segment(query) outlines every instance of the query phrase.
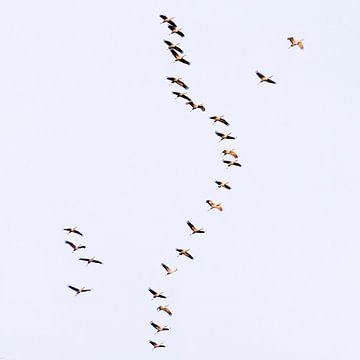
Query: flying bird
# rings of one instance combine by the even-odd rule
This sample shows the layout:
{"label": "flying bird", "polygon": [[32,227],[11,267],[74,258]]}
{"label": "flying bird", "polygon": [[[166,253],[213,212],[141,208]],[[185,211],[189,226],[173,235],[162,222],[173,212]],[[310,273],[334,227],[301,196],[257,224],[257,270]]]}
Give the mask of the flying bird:
{"label": "flying bird", "polygon": [[187,225],[189,226],[192,231],[192,234],[189,235],[197,234],[195,233],[201,234],[205,233],[205,230],[202,228],[199,229],[195,226],[189,221],[187,221]]}
{"label": "flying bird", "polygon": [[238,157],[238,156],[236,152],[235,153],[235,149],[227,150],[225,149],[222,151],[223,157],[227,155],[229,155],[235,158],[236,160]]}
{"label": "flying bird", "polygon": [[175,96],[176,94],[176,98],[180,97],[186,100],[191,101],[191,99],[185,94],[187,93],[183,93],[174,91],[172,92]]}
{"label": "flying bird", "polygon": [[224,125],[228,126],[230,125],[223,117],[223,115],[217,116],[219,115],[215,115],[210,117],[210,119],[214,120],[213,121],[213,123],[219,122],[224,124]]}
{"label": "flying bird", "polygon": [[204,113],[206,110],[203,104],[196,104],[192,101],[190,101],[186,103],[186,105],[190,105],[192,107],[191,112],[192,110],[201,109]]}
{"label": "flying bird", "polygon": [[176,268],[173,269],[166,265],[167,264],[161,263],[161,265],[166,271],[166,275],[168,275],[172,274],[177,271],[179,270]]}
{"label": "flying bird", "polygon": [[175,83],[180,86],[187,90],[190,88],[183,82],[181,78],[173,77],[167,77],[167,81],[168,79],[171,83]]}
{"label": "flying bird", "polygon": [[160,305],[157,309],[157,311],[162,311],[166,312],[169,316],[172,316],[172,312],[171,311],[168,307],[169,305],[162,306]]}
{"label": "flying bird", "polygon": [[172,49],[180,53],[183,53],[183,51],[179,46],[178,48],[178,44],[175,44],[167,40],[164,40],[164,43],[168,45],[168,49],[170,50]]}
{"label": "flying bird", "polygon": [[75,296],[79,295],[80,293],[87,292],[91,291],[93,289],[86,289],[85,287],[79,288],[73,287],[75,286],[68,285],[68,287],[72,290],[76,292]]}
{"label": "flying bird", "polygon": [[157,348],[163,348],[167,346],[163,345],[163,343],[158,343],[154,341],[150,340],[149,339],[149,343],[153,346],[153,350]]}
{"label": "flying bird", "polygon": [[167,297],[163,295],[162,296],[163,292],[158,292],[150,288],[148,288],[149,292],[153,295],[153,299],[157,298],[161,298],[165,299]]}
{"label": "flying bird", "polygon": [[152,326],[156,329],[156,333],[154,334],[156,334],[162,331],[167,331],[170,329],[166,326],[161,326],[157,324],[152,321],[150,323],[151,327]]}
{"label": "flying bird", "polygon": [[92,257],[90,258],[79,258],[79,260],[87,262],[87,266],[88,265],[91,263],[103,264],[104,263],[98,260],[94,258],[96,257]]}
{"label": "flying bird", "polygon": [[293,47],[297,46],[302,50],[304,49],[303,42],[302,44],[303,39],[302,39],[298,41],[293,38],[295,37],[288,37],[287,40],[289,40],[291,43],[290,47],[289,48],[289,49]]}
{"label": "flying bird", "polygon": [[228,169],[231,166],[236,166],[241,167],[242,165],[235,160],[229,161],[231,160],[223,160],[224,163],[227,164]]}
{"label": "flying bird", "polygon": [[176,25],[174,21],[171,19],[174,19],[174,17],[171,17],[171,18],[165,15],[160,15],[160,17],[163,21],[162,20],[161,24],[165,23],[169,23],[168,24],[173,26],[176,27]]}
{"label": "flying bird", "polygon": [[231,188],[228,184],[228,182],[220,181],[215,181],[215,183],[219,186],[216,188],[220,189],[218,188],[224,188],[230,190]]}
{"label": "flying bird", "polygon": [[63,230],[68,232],[68,234],[73,233],[77,234],[81,236],[83,236],[83,235],[80,231],[76,230],[78,228],[76,227],[71,227],[67,228],[64,228]]}
{"label": "flying bird", "polygon": [[206,200],[206,202],[210,207],[210,209],[208,210],[215,209],[216,209],[222,212],[223,210],[223,206],[222,208],[221,203],[216,204],[214,201],[210,200]]}
{"label": "flying bird", "polygon": [[176,248],[177,253],[178,251],[178,256],[182,255],[187,257],[191,259],[194,259],[192,255],[189,252],[190,249],[182,249]]}
{"label": "flying bird", "polygon": [[174,26],[170,24],[169,26],[168,24],[168,28],[172,31],[171,32],[169,35],[173,34],[177,34],[182,37],[184,37],[185,36],[183,32],[182,33],[182,29],[177,27],[176,25]]}
{"label": "flying bird", "polygon": [[84,245],[78,244],[80,245],[75,245],[75,244],[69,241],[65,241],[65,243],[72,247],[74,253],[77,250],[84,248],[86,248],[86,246]]}
{"label": "flying bird", "polygon": [[258,71],[255,71],[256,75],[260,78],[260,82],[257,84],[261,84],[263,82],[267,82],[272,84],[276,84],[276,82],[272,80],[271,79],[272,76],[268,77],[262,74]]}
{"label": "flying bird", "polygon": [[220,137],[220,138],[219,142],[225,139],[230,139],[234,140],[236,138],[232,136],[231,137],[231,132],[227,134],[222,133],[217,131],[215,131],[215,134]]}
{"label": "flying bird", "polygon": [[178,54],[175,50],[171,49],[171,52],[172,54],[175,58],[174,62],[179,61],[187,65],[190,65],[190,62],[184,58],[186,56],[184,55],[182,56]]}

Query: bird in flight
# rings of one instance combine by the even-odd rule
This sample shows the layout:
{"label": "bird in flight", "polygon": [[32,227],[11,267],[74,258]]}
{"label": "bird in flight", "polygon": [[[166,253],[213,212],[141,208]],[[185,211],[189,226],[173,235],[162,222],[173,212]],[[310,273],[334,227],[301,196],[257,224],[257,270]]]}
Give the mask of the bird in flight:
{"label": "bird in flight", "polygon": [[227,150],[225,149],[222,151],[223,157],[227,155],[229,155],[235,158],[236,160],[238,157],[238,156],[236,152],[235,153],[235,149]]}
{"label": "bird in flight", "polygon": [[193,232],[189,235],[197,234],[195,233],[201,234],[205,233],[205,230],[202,228],[198,228],[195,226],[189,221],[187,221],[187,225],[189,226],[192,231]]}
{"label": "bird in flight", "polygon": [[191,112],[192,110],[201,109],[204,113],[206,110],[203,104],[196,104],[192,101],[188,101],[190,102],[186,102],[186,105],[190,105],[192,107]]}
{"label": "bird in flight", "polygon": [[173,26],[176,27],[176,25],[174,21],[173,22],[174,17],[171,17],[171,18],[165,15],[160,15],[160,17],[163,21],[162,20],[161,24],[165,23],[169,23],[168,24]]}
{"label": "bird in flight", "polygon": [[302,44],[303,39],[302,39],[298,41],[293,38],[295,37],[288,37],[287,40],[289,40],[291,43],[290,47],[289,48],[289,49],[293,47],[297,46],[302,50],[304,49],[303,42]]}
{"label": "bird in flight", "polygon": [[167,81],[168,79],[171,83],[175,83],[180,86],[187,90],[188,89],[190,88],[183,82],[181,78],[173,77],[167,77]]}
{"label": "bird in flight", "polygon": [[174,91],[172,92],[175,96],[176,94],[176,98],[180,97],[186,100],[191,101],[191,99],[185,94],[187,93],[183,93]]}
{"label": "bird in flight", "polygon": [[80,245],[76,245],[70,241],[65,241],[65,243],[72,247],[74,253],[77,250],[84,248],[86,248],[86,246],[84,245],[78,244]]}
{"label": "bird in flight", "polygon": [[206,200],[206,203],[210,206],[209,210],[214,209],[216,209],[222,212],[223,210],[223,206],[222,208],[221,203],[216,204],[214,201],[210,200]]}
{"label": "bird in flight", "polygon": [[166,265],[167,264],[161,263],[161,266],[165,269],[166,273],[166,275],[168,275],[172,274],[177,271],[179,270],[176,268],[173,269]]}
{"label": "bird in flight", "polygon": [[157,348],[163,348],[167,346],[163,345],[163,343],[158,343],[154,341],[150,340],[149,339],[149,343],[153,346],[153,350]]}
{"label": "bird in flight", "polygon": [[230,139],[234,140],[236,138],[233,136],[231,136],[231,132],[227,134],[222,133],[217,131],[215,131],[215,134],[220,137],[220,138],[219,142],[225,139]]}
{"label": "bird in flight", "polygon": [[182,56],[178,54],[175,50],[171,49],[171,52],[175,59],[174,62],[178,61],[183,63],[187,65],[190,65],[190,62],[184,58],[185,56],[186,55],[182,55]]}
{"label": "bird in flight", "polygon": [[231,125],[223,118],[223,115],[217,116],[219,115],[215,115],[210,117],[210,119],[214,120],[213,121],[213,123],[219,122],[227,126]]}
{"label": "bird in flight", "polygon": [[182,37],[184,37],[185,36],[183,32],[182,33],[182,29],[177,27],[176,25],[174,26],[170,24],[169,23],[168,27],[171,31],[172,32],[168,35],[175,34],[177,34]]}
{"label": "bird in flight", "polygon": [[91,263],[103,264],[103,262],[99,260],[95,259],[95,257],[90,257],[92,258],[79,258],[80,261],[84,261],[88,263],[86,264],[89,265]]}
{"label": "bird in flight", "polygon": [[80,293],[87,292],[91,291],[93,289],[86,289],[85,287],[79,288],[69,285],[67,286],[72,290],[76,292],[75,296],[79,295]]}
{"label": "bird in flight", "polygon": [[157,309],[157,311],[162,311],[166,312],[169,316],[172,316],[172,312],[171,311],[168,307],[169,305],[162,306],[160,305]]}
{"label": "bird in flight", "polygon": [[235,160],[229,161],[231,160],[223,160],[224,163],[227,164],[228,169],[231,166],[236,166],[241,167],[242,165]]}
{"label": "bird in flight", "polygon": [[78,228],[76,227],[71,227],[67,228],[64,228],[63,230],[68,232],[68,234],[73,233],[77,234],[81,236],[83,236],[83,235],[80,231],[76,230]]}
{"label": "bird in flight", "polygon": [[216,188],[220,189],[218,188],[224,188],[230,190],[231,188],[228,184],[228,182],[220,181],[215,181],[215,183],[219,186]]}
{"label": "bird in flight", "polygon": [[167,297],[163,295],[162,296],[163,292],[158,292],[150,288],[148,288],[149,292],[153,295],[153,299],[157,298],[161,298],[165,299]]}
{"label": "bird in flight", "polygon": [[191,259],[194,259],[192,255],[189,253],[190,249],[182,249],[176,248],[177,253],[178,251],[178,256],[182,255],[187,257]]}
{"label": "bird in flight", "polygon": [[168,49],[170,50],[172,49],[180,53],[183,53],[183,51],[179,46],[178,48],[178,44],[175,44],[167,40],[164,40],[164,43],[168,45]]}
{"label": "bird in flight", "polygon": [[276,82],[272,80],[271,79],[272,76],[268,76],[270,77],[264,75],[258,71],[255,71],[256,75],[260,78],[260,82],[257,84],[261,84],[263,82],[267,82],[272,84],[276,84]]}
{"label": "bird in flight", "polygon": [[152,326],[156,329],[156,333],[154,334],[156,334],[162,331],[167,331],[170,329],[166,326],[161,326],[157,324],[152,321],[150,323],[151,327]]}

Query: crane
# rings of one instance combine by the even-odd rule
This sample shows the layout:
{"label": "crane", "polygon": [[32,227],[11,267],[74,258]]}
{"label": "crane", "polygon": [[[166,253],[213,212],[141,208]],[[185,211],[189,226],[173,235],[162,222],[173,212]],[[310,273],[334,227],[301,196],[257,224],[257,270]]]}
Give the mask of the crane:
{"label": "crane", "polygon": [[189,221],[187,221],[187,225],[189,226],[192,231],[193,232],[189,235],[198,234],[196,233],[201,234],[205,233],[205,230],[202,228],[198,228],[195,226]]}
{"label": "crane", "polygon": [[272,84],[276,84],[276,82],[272,80],[271,79],[272,76],[268,76],[270,77],[264,75],[258,71],[255,71],[256,75],[260,78],[260,82],[257,84],[261,84],[263,82],[267,82]]}
{"label": "crane", "polygon": [[65,241],[65,243],[72,247],[73,251],[74,252],[80,249],[86,248],[86,246],[84,245],[78,244],[80,245],[75,245],[73,242],[69,241]]}
{"label": "crane", "polygon": [[238,157],[238,156],[236,152],[235,153],[235,149],[227,150],[225,149],[222,151],[223,157],[227,155],[229,155],[235,158],[236,160]]}
{"label": "crane", "polygon": [[170,50],[172,49],[180,53],[183,53],[183,50],[179,47],[177,46],[180,44],[175,44],[167,40],[164,40],[164,43],[168,45],[168,49]]}
{"label": "crane", "polygon": [[191,259],[194,259],[192,255],[189,253],[190,249],[182,249],[176,248],[177,253],[178,251],[178,256],[182,255],[187,257]]}
{"label": "crane", "polygon": [[150,340],[149,339],[149,343],[153,346],[153,350],[157,348],[163,348],[167,346],[163,345],[163,343],[158,343],[154,341]]}
{"label": "crane", "polygon": [[175,34],[177,34],[182,37],[184,37],[185,36],[183,32],[182,33],[182,29],[177,27],[176,25],[174,26],[170,24],[169,23],[168,27],[171,31],[172,32],[168,35]]}
{"label": "crane", "polygon": [[178,54],[175,50],[172,49],[170,50],[172,54],[175,58],[174,62],[179,61],[187,65],[190,65],[190,62],[184,58],[186,56],[184,55],[182,56]]}
{"label": "crane", "polygon": [[93,289],[87,289],[84,287],[78,288],[71,285],[68,285],[68,287],[72,290],[76,292],[75,296],[79,295],[80,293],[87,292],[91,291]]}
{"label": "crane", "polygon": [[173,269],[166,265],[167,264],[161,263],[161,266],[165,269],[166,273],[166,275],[168,275],[172,274],[177,271],[179,270],[176,268]]}
{"label": "crane", "polygon": [[231,136],[231,132],[226,134],[224,133],[220,133],[222,132],[215,131],[215,134],[220,137],[220,138],[219,142],[225,139],[230,139],[234,140],[236,138],[233,136]]}
{"label": "crane", "polygon": [[153,299],[157,298],[161,298],[166,299],[166,296],[162,295],[164,293],[162,292],[158,292],[150,288],[148,288],[149,292],[153,295]]}
{"label": "crane", "polygon": [[68,232],[68,234],[73,233],[77,234],[81,236],[83,236],[83,235],[80,231],[76,230],[78,228],[76,227],[71,227],[67,228],[64,228],[63,230]]}
{"label": "crane", "polygon": [[163,21],[162,20],[161,24],[165,23],[169,23],[168,24],[173,26],[176,27],[176,25],[174,21],[173,22],[174,17],[169,17],[165,15],[160,15],[160,17]]}
{"label": "crane", "polygon": [[88,263],[86,264],[89,265],[91,263],[103,264],[103,262],[99,260],[95,259],[95,257],[90,257],[92,258],[79,258],[80,261],[84,261]]}
{"label": "crane", "polygon": [[201,109],[204,113],[206,110],[203,104],[196,104],[192,101],[188,101],[190,102],[186,102],[186,105],[190,105],[192,107],[191,112],[192,110]]}
{"label": "crane", "polygon": [[157,311],[162,311],[166,312],[169,316],[172,316],[172,312],[171,311],[168,307],[169,305],[162,306],[160,305],[157,309]]}
{"label": "crane", "polygon": [[174,91],[172,92],[175,96],[176,94],[176,98],[180,97],[186,100],[191,101],[191,99],[185,94],[187,93],[183,93]]}
{"label": "crane", "polygon": [[187,90],[190,88],[183,82],[181,78],[173,77],[167,77],[167,81],[168,79],[171,83],[171,84],[175,83],[180,86]]}
{"label": "crane", "polygon": [[214,201],[210,200],[206,200],[206,203],[210,206],[209,210],[214,209],[216,209],[222,212],[223,211],[223,207],[222,207],[221,203],[216,204]]}
{"label": "crane", "polygon": [[236,166],[241,167],[242,165],[235,160],[229,161],[231,160],[223,160],[224,163],[227,164],[228,169],[231,166]]}
{"label": "crane", "polygon": [[214,182],[218,185],[217,189],[222,188],[224,188],[230,190],[231,188],[228,184],[228,182],[220,181],[216,181]]}
{"label": "crane", "polygon": [[214,120],[213,121],[213,123],[219,122],[224,124],[224,125],[228,126],[230,125],[223,117],[223,115],[215,115],[210,117],[210,119]]}
{"label": "crane", "polygon": [[289,49],[293,47],[297,46],[302,50],[304,49],[303,42],[302,44],[303,39],[299,40],[298,41],[293,38],[295,37],[288,37],[287,40],[288,40],[292,43],[291,44],[289,48]]}
{"label": "crane", "polygon": [[154,334],[156,334],[162,331],[167,331],[170,329],[166,326],[161,326],[157,324],[152,321],[150,323],[151,327],[152,326],[156,329],[156,333]]}

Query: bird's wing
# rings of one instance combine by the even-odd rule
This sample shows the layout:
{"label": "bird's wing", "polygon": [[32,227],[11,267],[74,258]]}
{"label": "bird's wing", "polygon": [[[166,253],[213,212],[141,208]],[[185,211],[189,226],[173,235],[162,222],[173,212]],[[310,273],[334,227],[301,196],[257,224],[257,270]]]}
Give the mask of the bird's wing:
{"label": "bird's wing", "polygon": [[186,256],[191,259],[193,259],[193,257],[190,253],[186,252],[185,255]]}
{"label": "bird's wing", "polygon": [[161,262],[162,267],[168,272],[171,270],[166,264],[162,263]]}
{"label": "bird's wing", "polygon": [[168,28],[172,31],[176,29],[176,26],[174,26],[170,24],[169,23]]}
{"label": "bird's wing", "polygon": [[187,90],[188,89],[190,88],[183,82],[179,80],[177,83],[177,84]]}
{"label": "bird's wing", "polygon": [[79,289],[73,286],[69,285],[67,286],[74,291],[78,292],[79,290]]}
{"label": "bird's wing", "polygon": [[182,37],[184,37],[185,36],[183,32],[181,31],[177,31],[178,32],[176,33]]}
{"label": "bird's wing", "polygon": [[164,44],[165,43],[169,46],[173,45],[171,44],[173,43],[167,40],[164,40]]}
{"label": "bird's wing", "polygon": [[256,71],[256,75],[261,79],[265,78],[265,76],[258,71]]}
{"label": "bird's wing", "polygon": [[167,80],[171,81],[175,81],[177,79],[173,77],[167,77]]}
{"label": "bird's wing", "polygon": [[161,17],[164,21],[165,19],[166,21],[167,17],[166,15],[160,15],[160,19]]}
{"label": "bird's wing", "polygon": [[169,315],[172,316],[172,312],[170,311],[171,310],[166,307],[164,307],[163,310],[164,311]]}
{"label": "bird's wing", "polygon": [[152,346],[156,346],[159,345],[155,342],[150,340],[149,342]]}
{"label": "bird's wing", "polygon": [[215,181],[215,182],[217,185],[221,185],[223,183],[220,181]]}
{"label": "bird's wing", "polygon": [[236,160],[238,158],[238,154],[237,156],[236,152],[232,151],[231,150],[230,155],[233,156]]}
{"label": "bird's wing", "polygon": [[83,289],[82,292],[87,292],[91,291],[91,289]]}
{"label": "bird's wing", "polygon": [[240,163],[236,162],[235,161],[233,165],[240,167],[242,166]]}
{"label": "bird's wing", "polygon": [[158,294],[155,292],[157,291],[152,290],[154,289],[148,288],[149,292],[153,294],[154,295]]}
{"label": "bird's wing", "polygon": [[161,327],[152,321],[150,323],[151,327],[152,325],[155,329],[159,330],[160,328]]}
{"label": "bird's wing", "polygon": [[183,58],[181,58],[180,61],[181,62],[185,64],[190,65],[191,63],[187,60]]}
{"label": "bird's wing", "polygon": [[195,232],[196,228],[190,221],[187,221],[187,224],[193,232],[194,230]]}
{"label": "bird's wing", "polygon": [[276,82],[270,79],[267,79],[267,82],[272,84],[276,84]]}
{"label": "bird's wing", "polygon": [[229,190],[232,188],[229,186],[230,185],[225,184],[224,187]]}
{"label": "bird's wing", "polygon": [[76,248],[75,244],[73,244],[73,243],[69,241],[65,241],[65,243],[69,245],[75,250]]}
{"label": "bird's wing", "polygon": [[180,47],[176,46],[173,48],[180,53],[181,53],[182,55],[183,51]]}
{"label": "bird's wing", "polygon": [[71,231],[81,236],[83,236],[83,235],[80,231],[76,230]]}
{"label": "bird's wing", "polygon": [[202,105],[200,105],[199,107],[204,113],[206,111],[205,107]]}
{"label": "bird's wing", "polygon": [[84,245],[80,245],[82,246],[78,246],[78,249],[82,249],[87,247]]}
{"label": "bird's wing", "polygon": [[79,258],[79,260],[88,262],[90,259],[88,258]]}
{"label": "bird's wing", "polygon": [[185,99],[185,100],[192,101],[191,98],[190,98],[186,95],[184,93],[181,97]]}
{"label": "bird's wing", "polygon": [[294,37],[289,37],[287,38],[293,45],[295,42]]}
{"label": "bird's wing", "polygon": [[192,107],[196,104],[191,100],[185,104],[192,106]]}
{"label": "bird's wing", "polygon": [[99,264],[103,264],[103,262],[98,260],[92,260],[92,262]]}
{"label": "bird's wing", "polygon": [[224,119],[219,120],[225,125],[227,126],[231,125]]}
{"label": "bird's wing", "polygon": [[230,135],[227,135],[227,139],[235,139],[235,137]]}
{"label": "bird's wing", "polygon": [[211,200],[206,200],[206,202],[209,206],[213,206],[215,203]]}
{"label": "bird's wing", "polygon": [[170,20],[172,19],[168,20],[168,23],[174,27],[176,28],[176,23],[172,20]]}
{"label": "bird's wing", "polygon": [[167,297],[161,294],[160,293],[159,297],[164,299],[168,298]]}
{"label": "bird's wing", "polygon": [[213,116],[209,117],[210,119],[214,120],[218,117],[216,116]]}
{"label": "bird's wing", "polygon": [[177,96],[180,96],[182,94],[179,92],[173,91],[172,93]]}
{"label": "bird's wing", "polygon": [[179,55],[175,50],[171,49],[171,52],[174,57],[177,58],[179,57]]}
{"label": "bird's wing", "polygon": [[228,160],[223,160],[223,163],[228,164],[230,164],[232,162]]}
{"label": "bird's wing", "polygon": [[215,131],[215,134],[220,137],[224,136],[224,134],[217,131]]}

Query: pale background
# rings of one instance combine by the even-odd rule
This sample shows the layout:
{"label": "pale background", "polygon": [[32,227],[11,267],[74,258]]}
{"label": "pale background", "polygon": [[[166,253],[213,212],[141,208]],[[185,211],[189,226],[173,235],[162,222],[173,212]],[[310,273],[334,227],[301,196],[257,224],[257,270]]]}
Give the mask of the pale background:
{"label": "pale background", "polygon": [[[360,280],[359,203],[360,198],[359,139],[359,1],[329,1],[170,1],[35,1],[15,0],[0,3],[0,140],[1,170],[0,355],[9,360],[147,359],[209,359],[285,360],[360,359]],[[208,112],[192,111],[170,93],[179,88],[168,85],[165,76],[179,75],[190,85],[189,95],[206,106]],[[225,114],[237,141],[219,144],[213,130],[229,130],[220,124],[213,127],[209,115]],[[175,63],[161,40],[180,42],[192,66]],[[160,25],[160,13],[173,16],[186,35],[183,40],[175,35],[169,38],[166,25]],[[243,167],[227,169],[221,162],[221,150],[236,147]],[[190,237],[186,219],[206,228],[207,235]],[[273,76],[277,85],[257,84],[256,69]],[[64,242],[66,238],[88,245],[86,250],[73,254]],[[105,262],[103,266],[79,263],[77,256],[94,255]],[[305,50],[288,49],[288,35],[304,39]],[[225,212],[207,211],[206,198],[224,203]],[[66,284],[91,287],[94,291],[76,297]],[[196,260],[176,257],[175,247],[189,247]],[[148,286],[165,292],[168,301],[151,300]],[[172,327],[168,333],[155,335],[150,320]],[[233,191],[216,190],[215,179],[229,179]],[[173,276],[165,278],[161,261],[180,268]],[[175,313],[172,318],[155,310],[160,303],[169,304]],[[65,235],[63,227],[78,226],[85,236]],[[152,351],[148,339],[164,341],[168,348]]]}

